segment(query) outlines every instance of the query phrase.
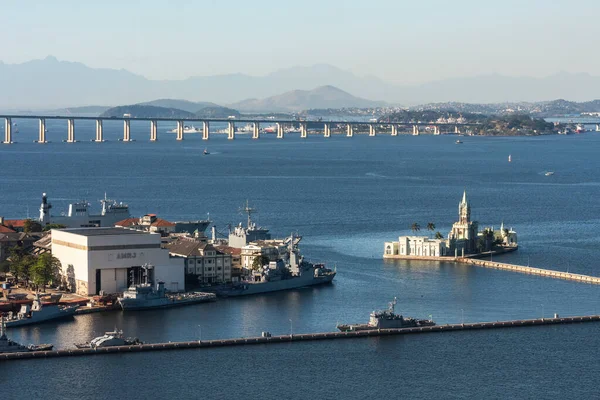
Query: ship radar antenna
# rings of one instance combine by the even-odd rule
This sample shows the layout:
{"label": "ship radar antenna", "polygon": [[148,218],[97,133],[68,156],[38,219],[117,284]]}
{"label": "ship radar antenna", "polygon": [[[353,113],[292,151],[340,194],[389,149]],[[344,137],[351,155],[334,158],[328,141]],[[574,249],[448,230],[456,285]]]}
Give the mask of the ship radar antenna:
{"label": "ship radar antenna", "polygon": [[250,227],[252,222],[251,217],[251,215],[257,212],[257,209],[253,208],[249,206],[249,202],[247,199],[245,206],[239,210],[241,211],[239,212],[247,214],[247,227]]}
{"label": "ship radar antenna", "polygon": [[397,304],[397,297],[394,297],[393,301],[389,303],[389,308],[390,312],[392,312],[393,313],[395,309],[395,305]]}

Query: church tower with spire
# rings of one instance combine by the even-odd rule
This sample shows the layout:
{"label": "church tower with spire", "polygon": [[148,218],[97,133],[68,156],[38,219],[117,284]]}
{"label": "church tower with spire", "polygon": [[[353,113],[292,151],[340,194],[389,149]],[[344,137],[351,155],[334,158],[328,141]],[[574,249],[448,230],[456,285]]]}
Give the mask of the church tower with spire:
{"label": "church tower with spire", "polygon": [[458,255],[466,254],[475,252],[477,248],[477,232],[478,226],[477,222],[471,220],[471,208],[467,198],[466,190],[465,190],[461,201],[458,208],[459,220],[455,222],[449,235],[449,244],[450,250]]}

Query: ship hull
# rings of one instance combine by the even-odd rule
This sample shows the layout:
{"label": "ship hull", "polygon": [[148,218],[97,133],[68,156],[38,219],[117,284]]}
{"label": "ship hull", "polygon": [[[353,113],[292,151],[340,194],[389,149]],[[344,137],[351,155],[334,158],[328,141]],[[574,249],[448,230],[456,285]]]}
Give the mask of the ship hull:
{"label": "ship hull", "polygon": [[311,286],[331,284],[335,276],[335,273],[331,273],[333,274],[316,277],[311,277],[308,279],[300,277],[270,282],[245,284],[240,288],[235,287],[217,291],[216,294],[222,297],[228,297],[248,295],[267,293],[271,292],[294,289]]}
{"label": "ship hull", "polygon": [[212,298],[186,299],[180,300],[174,300],[166,298],[152,299],[129,299],[125,298],[119,299],[119,303],[123,311],[143,310],[165,308],[177,307],[208,302],[215,301],[214,297]]}
{"label": "ship hull", "polygon": [[57,313],[53,313],[45,315],[37,316],[35,313],[34,316],[30,318],[26,318],[18,320],[11,320],[5,322],[5,326],[8,328],[29,325],[47,322],[57,320],[63,319],[72,318],[75,314],[77,307],[69,307],[71,308],[64,309]]}

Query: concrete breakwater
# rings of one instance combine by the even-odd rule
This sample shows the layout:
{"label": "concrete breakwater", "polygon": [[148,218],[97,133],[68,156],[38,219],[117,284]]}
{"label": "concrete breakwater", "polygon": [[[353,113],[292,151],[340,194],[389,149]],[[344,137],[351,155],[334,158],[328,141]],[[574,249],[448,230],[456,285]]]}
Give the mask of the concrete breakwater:
{"label": "concrete breakwater", "polygon": [[600,284],[600,277],[572,273],[546,269],[530,267],[484,260],[469,258],[459,258],[455,260],[458,262],[491,268],[500,269],[523,273],[543,276],[562,279],[571,280],[588,283]]}
{"label": "concrete breakwater", "polygon": [[183,349],[208,348],[257,344],[271,344],[275,343],[341,339],[346,338],[376,337],[409,334],[477,330],[521,327],[592,322],[600,322],[600,315],[564,317],[488,322],[454,324],[396,329],[385,329],[361,331],[313,333],[274,336],[197,341],[177,342],[108,347],[95,349],[71,349],[0,354],[0,361],[5,360],[44,358],[78,356],[118,353],[139,352]]}

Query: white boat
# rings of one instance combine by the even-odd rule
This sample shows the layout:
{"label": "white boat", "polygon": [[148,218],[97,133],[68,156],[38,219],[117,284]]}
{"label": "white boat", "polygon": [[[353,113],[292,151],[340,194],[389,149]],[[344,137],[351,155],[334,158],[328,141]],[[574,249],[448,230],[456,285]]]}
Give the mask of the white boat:
{"label": "white boat", "polygon": [[508,162],[511,162],[512,160],[512,158],[510,154],[508,157]]}
{"label": "white boat", "polygon": [[115,329],[113,332],[106,332],[103,336],[97,337],[90,341],[85,343],[79,344],[75,344],[76,347],[80,349],[83,348],[90,348],[94,349],[106,347],[120,346],[133,345],[140,345],[144,343],[137,338],[124,338],[122,330]]}
{"label": "white boat", "polygon": [[552,171],[547,171],[546,173],[545,171],[545,176],[550,176],[554,175],[554,172]]}
{"label": "white boat", "polygon": [[[184,134],[191,133],[198,133],[202,132],[202,130],[193,126],[186,126],[188,125],[184,126],[183,131]],[[167,131],[170,133],[177,133],[177,128],[171,129],[173,130]]]}
{"label": "white boat", "polygon": [[585,132],[585,128],[583,124],[577,124],[576,127],[575,132],[577,133],[581,133]]}

